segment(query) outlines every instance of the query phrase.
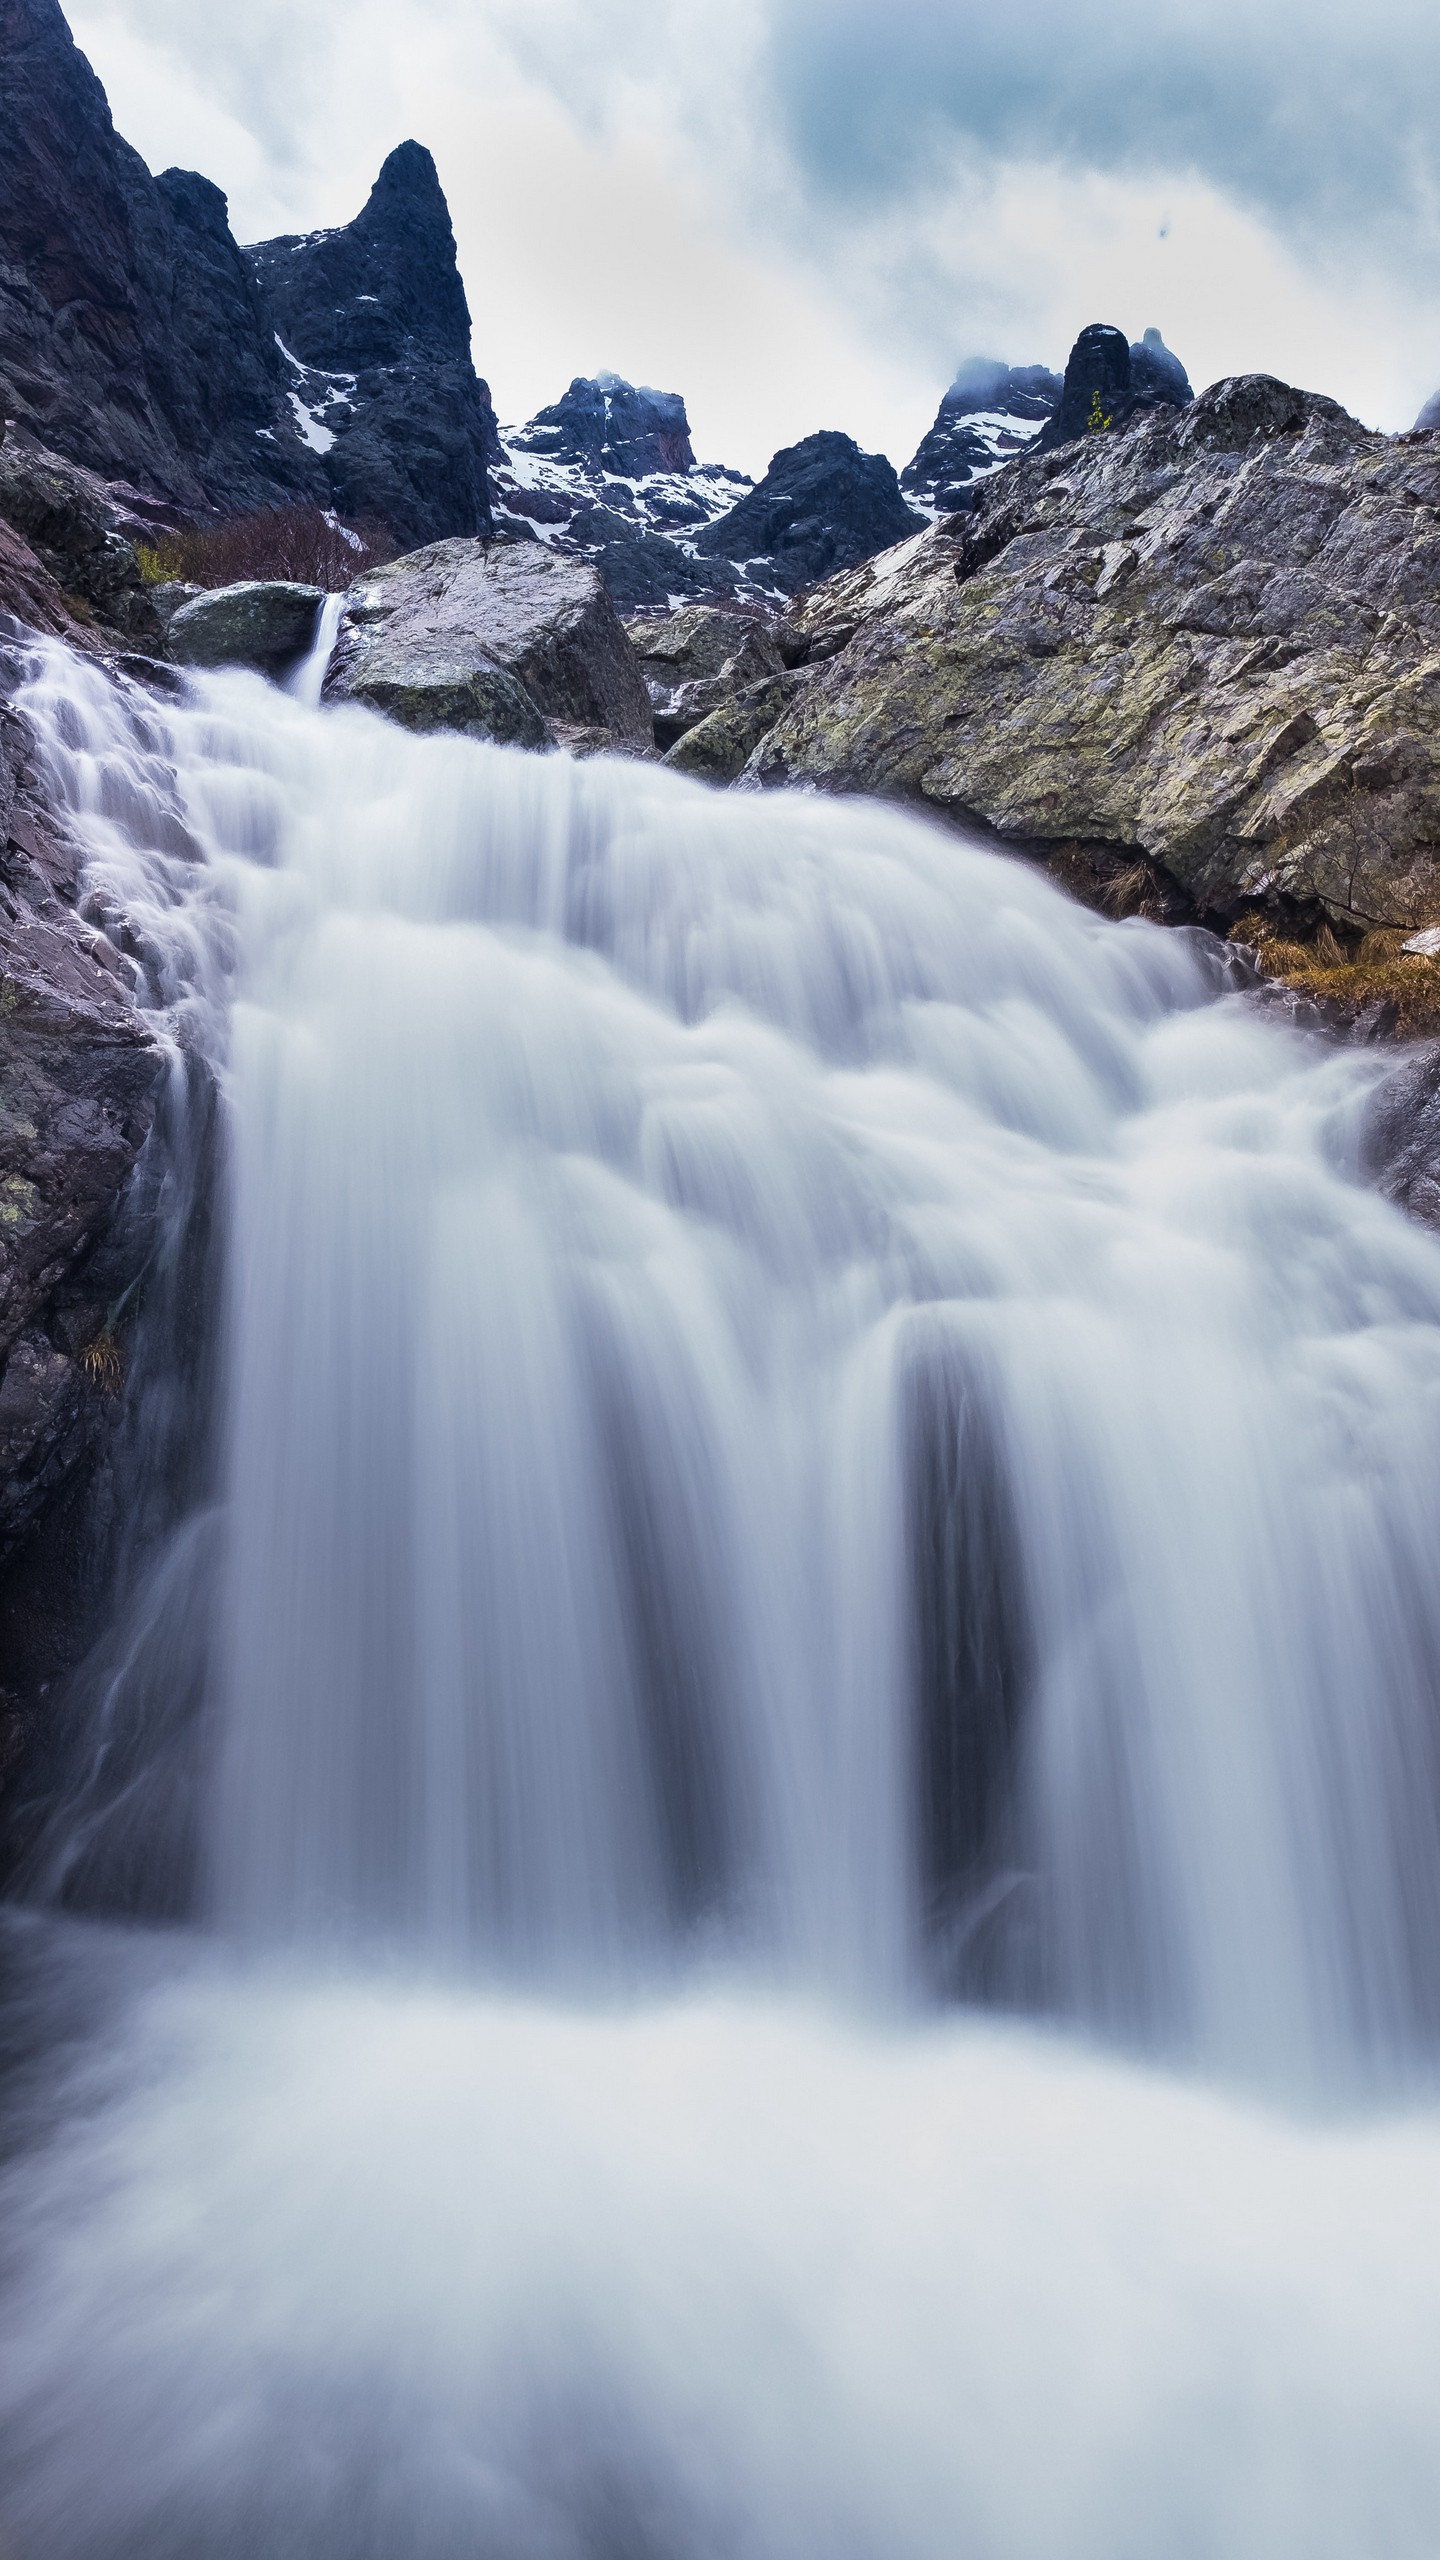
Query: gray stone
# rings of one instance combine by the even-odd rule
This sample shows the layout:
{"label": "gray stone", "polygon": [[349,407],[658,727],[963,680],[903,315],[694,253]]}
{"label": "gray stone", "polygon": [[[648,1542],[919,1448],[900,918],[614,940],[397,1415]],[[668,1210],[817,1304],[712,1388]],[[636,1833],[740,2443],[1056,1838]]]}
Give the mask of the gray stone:
{"label": "gray stone", "polygon": [[319,588],[288,582],[247,581],[197,594],[170,615],[165,642],[175,662],[204,669],[240,664],[275,674],[302,658],[312,643],[323,596]]}
{"label": "gray stone", "polygon": [[1366,430],[1331,401],[1255,375],[1215,384],[1188,408],[1144,412],[1125,428],[1015,460],[981,487],[974,510],[829,581],[791,609],[791,646],[807,650],[809,675],[750,758],[746,781],[882,793],[986,826],[1033,849],[1098,846],[1150,861],[1181,887],[1194,911],[1232,917],[1253,906],[1328,916],[1345,928],[1418,927],[1440,917],[1440,453],[1430,436],[1393,439]]}
{"label": "gray stone", "polygon": [[327,699],[360,701],[417,730],[447,729],[522,745],[565,744],[566,733],[583,732],[588,747],[600,741],[633,751],[654,743],[650,706],[635,654],[597,571],[587,563],[531,545],[457,539],[433,545],[366,573],[349,593],[325,688]]}
{"label": "gray stone", "polygon": [[657,745],[667,749],[741,690],[781,673],[785,663],[778,641],[775,618],[759,611],[694,604],[666,616],[638,617],[624,626],[636,650],[653,712]]}

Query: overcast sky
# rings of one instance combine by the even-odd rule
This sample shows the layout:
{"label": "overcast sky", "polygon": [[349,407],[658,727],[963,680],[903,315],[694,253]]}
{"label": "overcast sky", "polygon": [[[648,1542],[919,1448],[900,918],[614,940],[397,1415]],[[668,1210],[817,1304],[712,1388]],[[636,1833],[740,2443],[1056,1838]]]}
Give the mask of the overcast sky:
{"label": "overcast sky", "polygon": [[1226,372],[1263,368],[1337,396],[1374,425],[1403,428],[1440,380],[1440,8],[1427,0],[925,0],[244,0],[74,0],[70,23],[107,87],[118,126],[153,166],[198,166],[225,188],[242,239],[350,218],[391,145],[411,134],[433,149],[451,206],[474,323],[474,354],[504,421],[525,418],[579,374],[605,367],[685,394],[700,456],[760,470],[776,445],[837,425],[904,464],[963,355],[1059,363],[1085,322],[1160,326],[1199,386]]}

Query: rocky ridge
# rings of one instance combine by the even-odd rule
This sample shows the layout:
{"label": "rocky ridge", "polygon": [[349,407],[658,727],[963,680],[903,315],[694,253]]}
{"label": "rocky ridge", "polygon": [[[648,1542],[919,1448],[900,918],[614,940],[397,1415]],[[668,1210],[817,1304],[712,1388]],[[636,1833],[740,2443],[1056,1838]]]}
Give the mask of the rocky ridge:
{"label": "rocky ridge", "polygon": [[1177,886],[1191,912],[1227,919],[1255,904],[1358,932],[1427,922],[1440,908],[1440,451],[1432,437],[1393,440],[1363,429],[1335,403],[1262,376],[1217,384],[1190,407],[1139,412],[1129,425],[1016,460],[984,484],[974,509],[815,589],[792,610],[789,647],[806,674],[749,756],[744,780],[882,792],[981,825],[1025,848],[1092,847],[1112,862],[1153,864]]}

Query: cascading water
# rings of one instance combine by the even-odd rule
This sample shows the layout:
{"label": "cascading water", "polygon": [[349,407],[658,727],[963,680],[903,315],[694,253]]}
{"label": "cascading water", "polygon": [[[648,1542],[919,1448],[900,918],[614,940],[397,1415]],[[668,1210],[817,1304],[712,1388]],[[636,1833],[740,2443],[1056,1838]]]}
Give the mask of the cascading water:
{"label": "cascading water", "polygon": [[[185,1520],[146,1581],[147,1621],[202,1611],[206,1699],[192,1718],[198,1930],[164,1936],[25,1915],[10,1938],[31,2043],[9,2195],[0,2517],[43,2560],[494,2554],[1295,2555],[1429,2552],[1439,2503],[1440,2253],[1427,2203],[1440,2158],[1431,2076],[1440,1984],[1440,1250],[1355,1178],[1373,1057],[1323,1050],[1247,1007],[1202,939],[1099,924],[1021,866],[876,807],[707,793],[649,769],[426,740],[230,677],[162,709],[43,649],[24,703],[87,842],[98,912],[121,912],[175,1036],[219,1075],[229,1138],[218,1565],[197,1583]],[[47,1833],[39,1887],[77,1906],[104,1898],[108,1766],[123,1764],[126,1839],[145,1840],[146,1695],[117,1756],[113,1681],[104,1731]]]}

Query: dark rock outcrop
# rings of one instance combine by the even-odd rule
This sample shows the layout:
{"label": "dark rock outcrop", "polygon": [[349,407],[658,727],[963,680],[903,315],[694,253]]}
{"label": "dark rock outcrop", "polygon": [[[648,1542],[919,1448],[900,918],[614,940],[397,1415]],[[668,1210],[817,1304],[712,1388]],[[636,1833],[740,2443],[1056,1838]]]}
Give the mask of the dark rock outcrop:
{"label": "dark rock outcrop", "polygon": [[178,664],[207,668],[241,664],[274,675],[294,665],[311,648],[324,595],[320,589],[291,582],[250,581],[198,593],[180,604],[168,618],[166,628],[167,654]]}
{"label": "dark rock outcrop", "polygon": [[626,478],[688,473],[695,461],[683,396],[632,385],[611,372],[591,378],[574,377],[563,397],[510,437],[511,448],[549,459],[577,462]]}
{"label": "dark rock outcrop", "polygon": [[865,454],[848,434],[824,430],[776,453],[761,483],[697,538],[695,548],[702,556],[738,563],[763,562],[765,583],[790,594],[897,543],[925,521],[906,505],[893,467],[884,456]]}
{"label": "dark rock outcrop", "polygon": [[348,225],[312,234],[277,238],[244,251],[255,289],[271,323],[299,431],[313,448],[340,512],[352,517],[376,516],[404,546],[492,530],[486,463],[499,452],[493,408],[470,360],[471,324],[446,201],[430,153],[409,140],[390,153],[360,214]]}
{"label": "dark rock outcrop", "polygon": [[151,1125],[163,1059],[131,1001],[129,963],[76,908],[80,884],[76,851],[57,825],[22,722],[0,708],[0,1640],[6,1667],[0,1698],[0,1782],[27,1739],[24,1697],[82,1648],[97,1552],[84,1522],[84,1499],[120,1417],[125,1332],[114,1313],[132,1291],[150,1247],[146,1220],[127,1212],[135,1169]]}
{"label": "dark rock outcrop", "polygon": [[8,437],[0,446],[0,519],[22,534],[67,599],[71,615],[95,618],[103,627],[144,647],[158,642],[163,628],[140,568],[136,546],[163,533],[171,520],[168,509],[129,487],[106,482],[84,468],[35,446],[18,445]]}
{"label": "dark rock outcrop", "polygon": [[190,509],[258,507],[288,497],[325,497],[328,484],[295,428],[285,371],[248,270],[227,228],[224,197],[203,178],[173,170],[157,180],[113,128],[103,89],[72,39],[56,0],[0,0],[0,411],[32,439],[112,480],[126,481]]}
{"label": "dark rock outcrop", "polygon": [[1174,882],[1195,912],[1233,917],[1256,905],[1303,920],[1324,914],[1345,931],[1420,925],[1440,916],[1440,453],[1428,437],[1398,441],[1366,431],[1333,402],[1256,375],[1218,383],[1186,409],[1165,406],[1053,452],[1028,454],[982,485],[975,511],[819,588],[791,612],[793,640],[808,651],[805,678],[750,761],[747,780],[885,793],[986,825],[1032,849],[1097,848]]}
{"label": "dark rock outcrop", "polygon": [[114,129],[103,89],[70,34],[56,0],[0,0],[0,410],[26,440],[197,517],[307,502],[382,521],[402,543],[490,530],[486,459],[499,452],[493,410],[471,363],[469,318],[447,209],[430,154],[409,141],[388,156],[365,208],[349,226],[241,250],[230,232],[225,196],[198,173],[171,169],[156,179]]}
{"label": "dark rock outcrop", "polygon": [[942,400],[934,423],[900,477],[900,487],[909,499],[938,513],[965,510],[972,502],[975,482],[1026,446],[1059,404],[1063,379],[1042,366],[1012,368],[993,359],[973,358],[963,364]]}
{"label": "dark rock outcrop", "polygon": [[599,575],[589,564],[531,545],[456,540],[436,544],[366,574],[349,593],[325,688],[327,699],[360,701],[417,730],[453,729],[506,743],[651,751],[654,743],[650,707],[635,655]]}
{"label": "dark rock outcrop", "polygon": [[1039,447],[1049,450],[1091,434],[1125,427],[1139,410],[1156,406],[1186,406],[1193,396],[1183,366],[1165,346],[1158,330],[1149,329],[1133,349],[1119,329],[1094,323],[1081,331],[1068,359],[1060,401],[1038,437]]}
{"label": "dark rock outcrop", "polygon": [[1131,344],[1131,390],[1137,402],[1188,406],[1195,397],[1184,364],[1165,344],[1158,328],[1148,327],[1141,340]]}

